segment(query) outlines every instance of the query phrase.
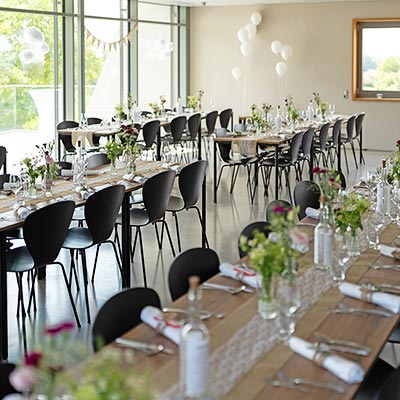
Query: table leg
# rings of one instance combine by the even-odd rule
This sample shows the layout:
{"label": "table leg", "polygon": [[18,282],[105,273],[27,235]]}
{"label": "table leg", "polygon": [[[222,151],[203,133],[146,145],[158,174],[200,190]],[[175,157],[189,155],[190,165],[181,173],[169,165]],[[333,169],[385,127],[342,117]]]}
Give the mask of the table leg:
{"label": "table leg", "polygon": [[[206,176],[205,176],[202,187],[202,211],[201,209],[202,215],[203,224],[202,235],[202,247],[206,247]],[[199,125],[198,134],[198,159],[202,161],[202,135],[201,124]]]}
{"label": "table leg", "polygon": [[0,361],[7,360],[8,356],[8,327],[7,304],[7,282],[6,259],[6,237],[5,232],[1,232],[0,235]]}
{"label": "table leg", "polygon": [[217,153],[216,148],[217,144],[214,140],[213,143],[213,174],[214,198],[214,203],[217,203]]}
{"label": "table leg", "polygon": [[158,130],[157,134],[156,143],[156,160],[159,161],[161,160],[161,126]]}
{"label": "table leg", "polygon": [[131,275],[130,252],[131,241],[130,218],[130,193],[125,193],[122,205],[122,222],[121,229],[122,231],[121,236],[122,258],[122,268],[123,274],[122,287],[127,288],[131,287]]}
{"label": "table leg", "polygon": [[279,153],[279,149],[277,145],[275,147],[275,160],[274,164],[275,170],[275,200],[277,200],[279,195],[279,185],[278,181],[279,173],[278,159]]}

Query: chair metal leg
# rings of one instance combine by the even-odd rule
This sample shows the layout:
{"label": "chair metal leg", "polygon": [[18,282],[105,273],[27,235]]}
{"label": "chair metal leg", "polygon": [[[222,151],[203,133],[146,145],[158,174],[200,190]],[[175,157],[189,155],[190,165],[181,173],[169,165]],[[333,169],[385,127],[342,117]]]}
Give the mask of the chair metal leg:
{"label": "chair metal leg", "polygon": [[358,170],[358,167],[356,155],[353,141],[350,141],[350,143],[352,150],[353,155],[356,167]]}
{"label": "chair metal leg", "polygon": [[172,240],[168,225],[166,221],[165,220],[161,220],[158,222],[162,222],[165,227],[167,234],[171,249],[174,258],[176,255],[175,251],[174,249]]}
{"label": "chair metal leg", "polygon": [[138,227],[139,243],[141,254],[142,264],[142,268],[144,283],[144,287],[148,288],[147,287],[147,280],[145,264],[144,253],[143,242],[142,238],[141,229],[139,228]]}
{"label": "chair metal leg", "polygon": [[347,156],[345,145],[344,143],[342,146],[345,159],[346,166],[347,172],[347,174],[349,174],[349,170]]}
{"label": "chair metal leg", "polygon": [[204,228],[204,225],[200,210],[199,209],[197,206],[193,206],[189,208],[193,208],[196,209],[197,213],[201,226],[203,234],[205,239],[205,243],[207,248],[211,248],[210,247],[208,240],[207,235]]}
{"label": "chair metal leg", "polygon": [[157,226],[158,225],[154,224],[156,234],[157,242],[160,250],[161,248],[162,250],[162,238],[163,240],[162,236],[160,239],[160,237]]}
{"label": "chair metal leg", "polygon": [[[178,248],[179,254],[181,251],[181,243],[180,239],[179,224],[178,220],[177,213],[173,212],[172,214],[175,220],[176,234],[177,238]],[[164,224],[163,222],[163,228],[161,229],[164,229]],[[165,223],[165,220],[164,221]]]}
{"label": "chair metal leg", "polygon": [[[36,303],[36,299],[34,287],[38,273],[38,271],[37,270],[33,271],[33,270],[29,272],[32,272],[31,283],[31,289],[29,297],[28,308],[28,313],[30,313],[30,312],[32,301],[33,299],[34,307],[34,312],[38,311],[37,310]],[[22,280],[21,283],[22,285]]]}
{"label": "chair metal leg", "polygon": [[95,258],[94,263],[94,265],[92,273],[91,281],[93,284],[95,275],[96,270],[98,257],[99,251],[101,244],[102,243],[99,243],[96,248]]}
{"label": "chair metal leg", "polygon": [[84,283],[85,293],[85,299],[86,305],[87,317],[88,323],[91,323],[90,312],[89,302],[88,295],[88,274],[87,269],[86,254],[85,250],[79,250],[80,253],[82,261],[82,266]]}
{"label": "chair metal leg", "polygon": [[136,246],[138,236],[139,232],[140,227],[139,229],[137,226],[136,231],[133,244],[131,251],[131,261],[133,262]]}
{"label": "chair metal leg", "polygon": [[70,266],[70,272],[69,285],[72,286],[72,274],[74,274],[75,282],[77,288],[77,292],[81,291],[80,290],[76,267],[74,259],[75,255],[75,251],[72,249],[70,249],[70,257],[71,261]]}

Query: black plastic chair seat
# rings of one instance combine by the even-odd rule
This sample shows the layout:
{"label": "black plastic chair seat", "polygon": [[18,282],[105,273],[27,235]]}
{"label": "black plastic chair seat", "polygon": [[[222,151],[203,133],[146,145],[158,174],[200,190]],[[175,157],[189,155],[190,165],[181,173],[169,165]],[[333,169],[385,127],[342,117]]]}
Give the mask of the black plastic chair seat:
{"label": "black plastic chair seat", "polygon": [[91,234],[89,229],[84,227],[73,227],[75,228],[70,228],[67,236],[63,244],[63,247],[69,249],[76,249],[78,250],[83,249],[87,249],[93,245],[93,238]]}
{"label": "black plastic chair seat", "polygon": [[[271,167],[275,166],[275,159],[273,158],[267,158],[262,161],[262,165]],[[279,158],[278,161],[278,166],[281,167],[286,167],[291,165],[291,164],[290,160],[282,158]]]}
{"label": "black plastic chair seat", "polygon": [[180,211],[184,209],[185,204],[183,199],[177,196],[171,196],[168,203],[166,211],[173,212]]}
{"label": "black plastic chair seat", "polygon": [[[145,209],[131,209],[130,212],[130,225],[133,226],[143,226],[147,225],[150,221],[149,215]],[[122,216],[123,215],[119,214],[116,221],[117,224],[122,224]]]}
{"label": "black plastic chair seat", "polygon": [[25,272],[34,269],[34,261],[31,255],[26,246],[22,246],[11,250],[7,252],[7,272]]}

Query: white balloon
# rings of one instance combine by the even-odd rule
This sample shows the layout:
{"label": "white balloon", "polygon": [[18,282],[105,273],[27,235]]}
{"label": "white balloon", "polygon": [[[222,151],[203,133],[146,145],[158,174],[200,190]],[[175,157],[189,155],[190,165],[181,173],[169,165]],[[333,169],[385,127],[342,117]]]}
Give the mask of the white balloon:
{"label": "white balloon", "polygon": [[41,42],[36,45],[35,46],[35,50],[39,53],[43,55],[47,54],[48,53],[50,49],[47,43],[43,42]]}
{"label": "white balloon", "polygon": [[157,40],[156,38],[155,44],[155,48],[156,50],[160,50],[164,48],[165,44],[165,40],[160,38],[158,38]]}
{"label": "white balloon", "polygon": [[254,24],[256,26],[260,24],[262,20],[262,15],[258,12],[254,12],[253,14],[252,12],[250,19],[252,24]]}
{"label": "white balloon", "polygon": [[243,42],[240,47],[240,50],[242,54],[244,57],[248,57],[251,53],[252,51],[252,47],[250,43],[248,42]]}
{"label": "white balloon", "polygon": [[287,64],[283,61],[276,63],[276,73],[281,77],[285,76],[288,70],[288,68]]}
{"label": "white balloon", "polygon": [[293,50],[291,46],[287,45],[284,45],[281,51],[281,55],[284,60],[287,61],[290,59],[293,53]]}
{"label": "white balloon", "polygon": [[43,42],[44,40],[44,36],[43,34],[38,28],[34,27],[29,27],[24,30],[23,35],[25,41],[31,44],[34,44],[38,42]]}
{"label": "white balloon", "polygon": [[172,42],[168,42],[165,46],[165,50],[170,53],[174,50],[174,43]]}
{"label": "white balloon", "polygon": [[232,76],[237,80],[241,78],[242,76],[242,71],[240,67],[234,67],[232,70]]}
{"label": "white balloon", "polygon": [[26,65],[30,65],[33,61],[34,63],[35,55],[31,50],[24,50],[19,53],[19,57],[22,63]]}
{"label": "white balloon", "polygon": [[282,49],[282,43],[280,41],[276,40],[272,42],[271,47],[272,52],[276,54],[280,53]]}
{"label": "white balloon", "polygon": [[248,31],[249,35],[249,39],[253,38],[256,34],[257,33],[257,29],[255,25],[251,23],[250,23],[246,25],[245,28]]}
{"label": "white balloon", "polygon": [[165,49],[161,49],[159,52],[158,57],[161,60],[165,60],[169,55],[169,54]]}
{"label": "white balloon", "polygon": [[249,31],[247,29],[243,28],[242,28],[238,30],[237,36],[240,42],[247,42],[249,39]]}

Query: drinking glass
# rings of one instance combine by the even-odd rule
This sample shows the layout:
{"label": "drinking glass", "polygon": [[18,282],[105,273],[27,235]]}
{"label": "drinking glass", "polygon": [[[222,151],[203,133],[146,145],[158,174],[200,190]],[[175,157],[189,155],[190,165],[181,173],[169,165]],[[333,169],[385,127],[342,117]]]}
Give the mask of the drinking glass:
{"label": "drinking glass", "polygon": [[81,113],[80,120],[79,124],[80,128],[85,129],[87,129],[88,125],[88,122],[86,117],[84,113]]}
{"label": "drinking glass", "polygon": [[375,210],[369,216],[366,221],[366,231],[369,244],[369,247],[376,250],[379,250],[379,240],[380,232],[384,225],[385,219],[383,215]]}
{"label": "drinking glass", "polygon": [[18,175],[10,175],[9,182],[9,184],[10,190],[14,193],[16,200],[14,207],[17,208],[24,203],[22,199],[21,193],[23,186],[21,179]]}
{"label": "drinking glass", "polygon": [[331,102],[328,107],[329,115],[330,113],[330,117],[331,121],[333,118],[334,113],[335,115],[335,104],[331,104]]}
{"label": "drinking glass", "polygon": [[215,102],[212,98],[210,101],[210,106],[212,111],[215,107]]}

